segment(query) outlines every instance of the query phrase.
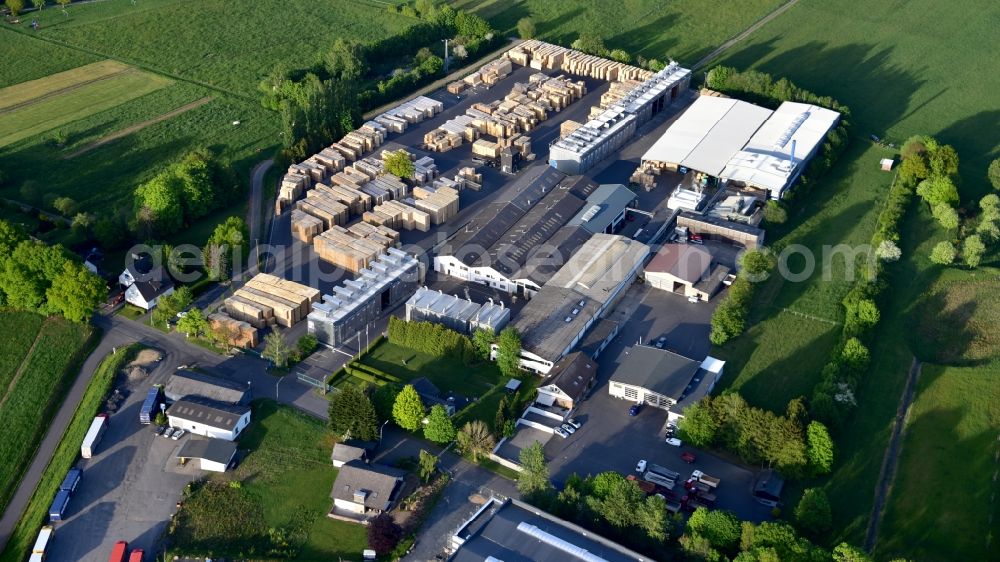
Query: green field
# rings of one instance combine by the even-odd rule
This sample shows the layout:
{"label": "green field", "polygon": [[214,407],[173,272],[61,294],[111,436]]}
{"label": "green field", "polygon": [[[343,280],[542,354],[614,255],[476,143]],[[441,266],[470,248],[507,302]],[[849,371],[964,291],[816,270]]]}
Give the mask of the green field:
{"label": "green field", "polygon": [[948,367],[924,365],[916,397],[910,411],[898,469],[887,510],[881,525],[877,554],[879,560],[903,556],[915,560],[1000,560],[1000,543],[995,522],[1000,518],[999,483],[995,480],[1000,450],[1000,360],[974,367]]}
{"label": "green field", "polygon": [[41,97],[36,101],[0,102],[11,109],[0,108],[3,119],[0,125],[0,147],[59,127],[90,115],[114,108],[126,102],[167,86],[170,80],[158,75],[131,70],[126,67],[106,75],[100,74],[92,77],[73,71],[66,71],[74,76],[66,81],[62,73],[51,76],[51,82],[47,79],[36,80],[26,85],[19,85],[0,90],[0,99],[10,97],[13,101],[32,95]]}
{"label": "green field", "polygon": [[85,52],[40,41],[26,34],[16,33],[10,30],[8,25],[0,26],[0,40],[5,56],[0,56],[0,88],[46,77],[53,74],[96,62],[101,58]]}
{"label": "green field", "polygon": [[386,340],[377,345],[367,354],[360,358],[360,362],[397,377],[406,382],[421,377],[426,377],[444,393],[451,391],[471,398],[483,394],[500,382],[502,378],[495,363],[487,362],[470,367],[463,364],[461,360],[448,357],[437,358],[396,345]]}
{"label": "green field", "polygon": [[731,37],[737,35],[763,16],[782,4],[785,0],[742,0],[737,10],[727,0],[680,0],[669,2],[653,0],[626,0],[619,2],[581,2],[573,0],[526,0],[518,3],[501,0],[461,0],[453,4],[460,8],[472,9],[489,20],[497,28],[515,36],[517,20],[528,16],[534,20],[539,38],[568,45],[581,33],[595,33],[603,38],[608,48],[621,48],[632,54],[663,60],[672,58],[683,63],[692,64]]}
{"label": "green field", "polygon": [[[333,436],[320,421],[269,400],[254,401],[252,424],[240,439],[240,448],[251,451],[237,468],[229,473],[213,476],[205,487],[198,489],[184,500],[184,506],[178,515],[171,539],[178,552],[213,552],[216,556],[257,547],[269,543],[269,529],[285,531],[291,545],[299,550],[297,560],[309,561],[318,560],[356,559],[366,546],[366,532],[363,526],[330,519],[326,515],[332,506],[329,494],[337,474],[330,461]],[[228,482],[240,482],[237,488]]]}
{"label": "green field", "polygon": [[0,557],[0,562],[23,562],[24,556],[33,543],[40,528],[46,521],[48,509],[57,490],[67,472],[79,457],[79,447],[95,416],[103,408],[105,396],[110,392],[116,376],[121,369],[142,348],[137,343],[126,348],[119,348],[117,355],[108,355],[95,372],[76,411],[51,460],[46,467],[37,487]]}
{"label": "green field", "polygon": [[[988,189],[985,177],[986,164],[1000,152],[997,136],[980,134],[1000,126],[1000,74],[982,71],[991,64],[988,54],[1000,48],[1000,37],[992,30],[998,9],[967,0],[944,5],[926,0],[904,3],[871,3],[855,0],[833,4],[812,0],[804,0],[730,50],[720,62],[739,68],[754,68],[788,78],[809,90],[838,99],[852,108],[855,133],[854,146],[843,156],[828,179],[795,204],[791,227],[770,242],[815,244],[864,243],[873,226],[888,181],[874,169],[882,151],[868,144],[867,135],[876,134],[898,144],[912,134],[929,134],[956,147],[961,157],[962,197],[969,202]],[[838,460],[831,478],[823,482],[833,506],[834,530],[828,542],[862,543],[872,507],[873,491],[913,354],[911,350],[918,318],[916,305],[942,272],[925,258],[942,236],[928,212],[913,207],[902,225],[904,260],[889,268],[881,322],[872,349],[871,371],[858,390],[858,408],[837,436]],[[783,308],[838,322],[843,314],[839,298],[846,286],[812,279],[802,284],[768,282],[758,295],[753,317],[759,324],[720,353],[731,361],[726,384],[744,389],[753,401],[775,409],[810,385],[802,382],[789,389],[790,370],[816,381],[820,364],[836,339],[822,322],[784,320]],[[902,554],[928,530],[922,522],[900,520],[879,535]],[[941,512],[959,517],[965,508],[961,500],[934,506]],[[920,461],[905,456],[899,473],[920,469]],[[801,483],[788,492],[786,502],[794,505]],[[975,40],[976,50],[953,38],[958,35]],[[934,484],[944,489],[951,481],[938,475]],[[747,339],[765,344],[763,349],[752,345]],[[984,552],[966,559],[985,559]]]}
{"label": "green field", "polygon": [[294,68],[308,67],[315,61],[319,52],[328,47],[339,37],[367,42],[376,41],[396,34],[415,24],[417,20],[387,12],[376,3],[353,0],[257,0],[250,2],[165,0],[133,3],[129,0],[109,0],[90,4],[71,6],[66,17],[56,9],[32,15],[42,25],[38,34],[42,39],[71,46],[177,77],[248,97],[252,103],[257,103],[256,85],[279,63]]}
{"label": "green field", "polygon": [[[5,459],[0,465],[0,508],[5,508],[47,427],[51,413],[61,401],[63,390],[75,374],[79,353],[84,347],[91,333],[91,328],[70,323],[59,317],[50,317],[39,322],[23,313],[2,312],[0,316],[0,325],[7,325],[11,333],[24,332],[31,338],[17,336],[4,343],[4,375],[9,383],[2,388],[0,403],[0,427],[4,428],[0,435],[0,458]],[[13,372],[9,368],[20,358]]]}

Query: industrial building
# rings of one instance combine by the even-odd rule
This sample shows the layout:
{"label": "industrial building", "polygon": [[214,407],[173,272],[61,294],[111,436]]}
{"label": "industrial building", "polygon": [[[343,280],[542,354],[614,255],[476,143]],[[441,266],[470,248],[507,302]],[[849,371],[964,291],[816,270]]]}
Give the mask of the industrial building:
{"label": "industrial building", "polygon": [[427,321],[441,324],[460,333],[471,333],[478,329],[486,329],[495,335],[506,326],[510,319],[510,311],[502,303],[494,304],[492,300],[482,305],[459,297],[421,287],[406,303],[406,321]]}
{"label": "industrial building", "polygon": [[234,441],[249,424],[251,416],[251,410],[249,406],[231,405],[200,398],[187,398],[174,402],[166,411],[168,422],[171,427],[181,428],[193,434],[229,441]]}
{"label": "industrial building", "polygon": [[723,218],[711,213],[682,212],[677,218],[675,226],[686,228],[690,234],[698,234],[709,240],[723,240],[750,250],[754,250],[763,246],[766,234],[764,230],[755,225]]}
{"label": "industrial building", "polygon": [[556,363],[576,347],[594,324],[600,320],[617,302],[636,277],[649,253],[648,245],[616,235],[595,234],[558,271],[524,307],[512,324],[520,333],[522,340],[521,364],[523,368],[546,375]]}
{"label": "industrial building", "polygon": [[642,403],[668,411],[668,420],[675,421],[682,417],[685,408],[709,393],[722,375],[725,362],[709,356],[701,361],[688,358],[668,350],[644,345],[637,345],[628,349],[621,362],[610,377],[609,392],[611,396],[637,403]]}
{"label": "industrial building", "polygon": [[486,560],[549,562],[583,561],[588,562],[652,562],[651,558],[646,557],[574,524],[554,516],[532,505],[513,499],[502,500],[492,497],[461,526],[451,538],[451,545],[455,552],[449,560],[453,562],[482,562]]}
{"label": "industrial building", "polygon": [[700,245],[686,244],[665,244],[645,267],[644,278],[651,287],[680,294],[689,297],[694,297],[701,301],[707,301],[714,296],[722,286],[723,281],[730,272],[729,268],[714,261],[709,251]]}
{"label": "industrial building", "polygon": [[232,464],[237,452],[237,446],[235,442],[221,439],[191,437],[185,441],[175,456],[183,464],[193,460],[198,460],[200,469],[215,472],[225,472]]}
{"label": "industrial building", "polygon": [[476,215],[434,259],[434,270],[463,280],[482,284],[520,296],[532,296],[594,233],[612,232],[624,219],[626,211],[636,195],[622,185],[599,186],[584,176],[569,177],[549,167],[508,201],[494,203]]}
{"label": "industrial building", "polygon": [[169,401],[176,401],[191,397],[206,399],[225,404],[236,405],[243,405],[248,404],[251,398],[249,385],[237,383],[218,377],[184,369],[179,369],[171,374],[164,388],[164,394]]}
{"label": "industrial building", "polygon": [[799,176],[808,160],[815,155],[829,131],[836,125],[840,117],[838,112],[807,104],[786,101],[774,111],[735,99],[715,96],[700,96],[642,156],[642,168],[656,173],[660,171],[692,171],[701,176],[718,178],[722,184],[758,190],[771,199],[779,199]]}
{"label": "industrial building", "polygon": [[366,329],[368,325],[408,298],[421,286],[423,279],[420,263],[413,257],[400,250],[389,248],[386,252],[371,263],[370,267],[361,271],[356,279],[346,281],[313,305],[313,310],[308,316],[308,332],[316,337],[321,344],[332,347],[338,346]]}
{"label": "industrial building", "polygon": [[681,67],[675,63],[671,64],[644,81],[598,115],[568,135],[554,142],[550,147],[549,161],[551,166],[567,174],[582,174],[633,138],[638,128],[679,97],[688,87],[690,80],[690,70]]}

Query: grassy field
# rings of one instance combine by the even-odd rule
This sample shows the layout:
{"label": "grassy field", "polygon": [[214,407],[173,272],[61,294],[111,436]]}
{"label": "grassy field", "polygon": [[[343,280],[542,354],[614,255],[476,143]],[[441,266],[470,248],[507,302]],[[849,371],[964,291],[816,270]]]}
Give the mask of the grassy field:
{"label": "grassy field", "polygon": [[29,312],[5,311],[0,314],[0,333],[6,334],[0,345],[0,401],[5,398],[15,374],[23,362],[45,320],[43,316]]}
{"label": "grassy field", "polygon": [[100,57],[77,50],[40,41],[25,34],[13,32],[6,24],[0,27],[0,42],[4,47],[4,53],[9,53],[9,56],[0,57],[0,88],[41,78],[98,61]]}
{"label": "grassy field", "polygon": [[495,364],[488,362],[472,367],[465,366],[461,361],[448,358],[437,358],[395,345],[388,341],[383,341],[360,359],[360,362],[400,378],[404,381],[409,381],[422,376],[427,378],[437,386],[443,393],[449,391],[471,397],[484,393],[500,382],[502,378]]}
{"label": "grassy field", "polygon": [[42,24],[38,34],[41,38],[138,65],[166,74],[252,98],[256,104],[256,84],[280,63],[295,68],[309,67],[321,52],[339,37],[367,42],[375,41],[399,33],[418,22],[414,19],[390,13],[376,4],[351,0],[257,0],[251,3],[210,0],[194,3],[183,0],[165,0],[133,3],[129,0],[109,0],[90,4],[71,6],[66,17],[56,9],[31,16]]}
{"label": "grassy field", "polygon": [[[0,427],[4,428],[0,435],[0,458],[5,459],[0,465],[0,508],[6,506],[48,425],[50,412],[62,400],[62,392],[67,383],[75,374],[79,352],[83,349],[92,331],[89,327],[73,324],[59,317],[51,317],[40,323],[29,321],[24,323],[28,326],[14,329],[27,331],[31,328],[35,329],[31,342],[25,348],[23,339],[17,339],[20,348],[11,350],[14,355],[21,349],[22,359],[9,385],[3,389],[4,394],[0,408]],[[1,317],[11,313],[4,312]]]}
{"label": "grassy field", "polygon": [[1000,516],[1000,503],[997,499],[998,487],[995,477],[998,469],[997,458],[1000,452],[1000,360],[974,367],[948,367],[924,365],[916,397],[910,412],[898,471],[893,485],[891,498],[881,526],[876,557],[885,560],[899,556],[917,560],[1000,560],[1000,544],[995,522]]}
{"label": "grassy field", "polygon": [[733,9],[732,4],[723,0],[682,0],[667,2],[652,0],[626,0],[622,2],[580,2],[572,0],[526,0],[518,3],[501,0],[461,0],[454,3],[457,7],[474,10],[491,21],[494,26],[510,35],[516,35],[516,25],[519,18],[530,17],[534,20],[539,38],[569,45],[580,33],[594,33],[602,37],[609,48],[621,48],[632,54],[663,60],[670,58],[690,65],[731,37],[741,32],[763,16],[782,4],[785,0],[745,0],[740,2],[739,9]]}
{"label": "grassy field", "polygon": [[135,344],[106,357],[95,372],[73,417],[27,506],[0,557],[0,562],[23,562],[25,554],[33,543],[40,528],[46,521],[48,510],[53,498],[67,471],[71,468],[78,458],[80,444],[89,428],[94,416],[102,410],[104,397],[110,392],[116,376],[122,367],[141,349],[141,345]]}
{"label": "grassy field", "polygon": [[77,120],[118,106],[125,102],[167,86],[172,81],[161,76],[124,67],[116,70],[109,69],[107,74],[100,72],[90,78],[86,72],[69,71],[46,78],[0,90],[0,100],[9,97],[21,101],[2,102],[4,107],[0,107],[0,115],[4,116],[0,130],[0,147],[48,131]]}
{"label": "grassy field", "polygon": [[[914,134],[930,134],[956,147],[961,157],[962,198],[969,202],[986,191],[985,168],[1000,150],[997,136],[980,134],[1000,125],[999,75],[982,71],[990,53],[1000,47],[1000,38],[991,30],[998,11],[968,0],[944,5],[928,1],[874,4],[854,0],[833,5],[815,0],[804,0],[733,48],[720,62],[741,68],[751,67],[791,79],[804,88],[836,98],[852,107],[856,136],[853,147],[842,157],[832,177],[795,205],[807,205],[793,220],[787,234],[779,234],[780,243],[832,244],[866,242],[887,183],[874,181],[880,151],[862,139],[873,133],[897,143]],[[902,228],[904,260],[888,269],[889,287],[872,353],[872,369],[858,392],[858,409],[837,437],[838,459],[831,479],[818,483],[827,489],[833,509],[835,530],[829,542],[844,540],[859,544],[863,541],[881,463],[912,357],[918,303],[942,272],[925,258],[942,235],[927,212],[913,207]],[[839,322],[841,285],[811,280],[801,285],[769,281],[760,294],[753,317],[759,323],[721,354],[732,360],[728,385],[745,389],[754,401],[775,408],[808,384],[789,389],[789,373],[815,358],[825,358],[835,339],[822,322],[782,320],[784,308]],[[929,530],[921,521],[899,520],[880,535],[903,553]],[[899,472],[923,469],[918,459],[905,456]],[[942,512],[965,510],[961,501],[934,506]],[[952,39],[958,34],[978,44],[976,50]],[[798,496],[794,485],[784,500],[793,505]],[[951,482],[939,476],[935,484],[943,489]],[[758,348],[743,340],[752,339],[770,347]],[[812,367],[804,376],[815,379],[819,372]],[[973,11],[982,17],[965,17]],[[816,213],[822,208],[827,219]],[[792,331],[809,330],[809,335]]]}
{"label": "grassy field", "polygon": [[[339,557],[357,558],[366,546],[364,526],[329,519],[326,515],[332,505],[329,493],[338,472],[330,464],[330,451],[334,442],[333,436],[320,421],[269,400],[254,402],[253,423],[240,439],[240,448],[251,451],[236,469],[228,474],[213,476],[205,487],[198,489],[186,499],[171,536],[175,547],[182,552],[212,552],[219,555],[268,543],[268,529],[282,530],[299,551],[296,560],[335,560]],[[237,487],[228,482],[240,482]]]}
{"label": "grassy field", "polygon": [[1000,355],[1000,301],[996,297],[1000,292],[1000,278],[985,271],[974,277],[963,272],[958,279],[947,279],[954,276],[947,276],[930,289],[914,315],[915,324],[918,328],[915,333],[913,348],[921,359],[944,364],[971,364]]}

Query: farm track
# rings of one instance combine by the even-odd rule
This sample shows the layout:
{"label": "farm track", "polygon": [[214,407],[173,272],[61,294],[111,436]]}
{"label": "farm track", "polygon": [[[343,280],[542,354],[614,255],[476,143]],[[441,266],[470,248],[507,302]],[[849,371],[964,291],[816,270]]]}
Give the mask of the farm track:
{"label": "farm track", "polygon": [[889,443],[886,450],[875,491],[875,496],[864,543],[865,551],[871,553],[878,539],[879,526],[884,512],[884,508],[895,476],[898,463],[898,459],[907,418],[916,390],[916,384],[921,372],[921,362],[914,357],[912,361],[905,388],[898,407]]}
{"label": "farm track", "polygon": [[30,359],[45,329],[45,323],[43,323],[38,331],[34,340],[25,355],[18,369],[4,393],[2,398],[0,398],[0,410],[4,405],[21,377],[26,366],[30,363]]}
{"label": "farm track", "polygon": [[789,0],[764,16],[752,25],[742,32],[728,40],[710,53],[698,61],[691,67],[692,71],[698,70],[712,61],[735,44],[741,41],[760,28],[792,7],[799,1],[797,0]]}
{"label": "farm track", "polygon": [[127,68],[116,72],[91,79],[76,83],[54,91],[47,93],[28,101],[22,102],[6,107],[0,109],[0,115],[2,115],[27,107],[37,104],[51,98],[71,92],[83,87],[109,79],[133,73],[138,70],[134,68]]}
{"label": "farm track", "polygon": [[206,104],[215,98],[207,96],[198,100],[191,102],[173,110],[151,119],[144,121],[135,124],[100,138],[69,154],[62,156],[64,160],[71,159],[86,153],[99,147],[139,131],[147,127],[166,120]]}

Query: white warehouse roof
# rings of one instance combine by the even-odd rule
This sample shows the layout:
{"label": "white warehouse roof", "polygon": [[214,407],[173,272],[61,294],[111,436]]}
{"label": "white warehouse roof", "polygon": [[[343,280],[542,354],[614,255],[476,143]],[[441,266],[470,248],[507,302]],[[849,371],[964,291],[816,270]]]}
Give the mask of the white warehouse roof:
{"label": "white warehouse roof", "polygon": [[701,96],[679,117],[642,157],[642,161],[656,161],[675,164],[718,177],[735,153],[741,150],[771,114],[770,110],[736,99],[707,96]]}
{"label": "white warehouse roof", "polygon": [[[746,146],[732,157],[721,174],[721,178],[740,182],[769,191],[772,197],[778,198],[786,186],[796,177],[805,161],[813,154],[829,130],[835,126],[840,117],[838,112],[808,104],[792,102],[784,102],[747,142]],[[791,160],[794,142],[794,161]]]}

